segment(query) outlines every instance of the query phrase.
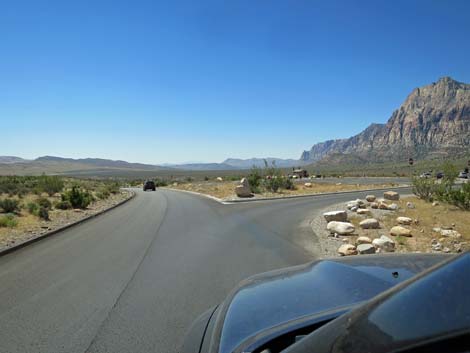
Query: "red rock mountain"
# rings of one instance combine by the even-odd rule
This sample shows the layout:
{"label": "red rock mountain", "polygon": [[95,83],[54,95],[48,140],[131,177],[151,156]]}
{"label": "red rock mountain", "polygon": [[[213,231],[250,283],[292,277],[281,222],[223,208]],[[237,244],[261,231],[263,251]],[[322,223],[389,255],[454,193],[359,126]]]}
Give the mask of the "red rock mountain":
{"label": "red rock mountain", "polygon": [[300,159],[307,162],[335,160],[341,159],[362,160],[369,162],[403,161],[411,157],[418,159],[425,159],[450,156],[454,157],[468,153],[470,146],[470,84],[458,82],[449,77],[443,77],[438,82],[419,88],[414,89],[399,109],[394,112],[386,124],[373,124],[357,135],[347,139],[331,140],[314,145],[309,151],[304,151]]}

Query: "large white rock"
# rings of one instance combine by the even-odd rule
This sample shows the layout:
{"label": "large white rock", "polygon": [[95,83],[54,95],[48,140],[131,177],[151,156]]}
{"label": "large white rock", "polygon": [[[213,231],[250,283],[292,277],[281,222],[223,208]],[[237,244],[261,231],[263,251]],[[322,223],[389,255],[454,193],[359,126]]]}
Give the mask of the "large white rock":
{"label": "large white rock", "polygon": [[373,218],[368,218],[370,219],[366,219],[360,222],[360,227],[363,229],[376,229],[380,227],[379,221]]}
{"label": "large white rock", "polygon": [[329,222],[333,221],[346,222],[348,219],[347,212],[345,211],[340,210],[338,211],[333,211],[324,213],[323,215],[326,221]]}
{"label": "large white rock", "polygon": [[357,253],[356,248],[354,245],[350,244],[343,244],[338,248],[337,252],[342,256],[356,255]]}
{"label": "large white rock", "polygon": [[245,178],[243,178],[240,183],[241,185],[236,186],[235,188],[235,192],[238,197],[251,197],[252,195],[248,180]]}
{"label": "large white rock", "polygon": [[359,254],[374,254],[376,251],[374,245],[370,244],[361,244],[357,246],[356,249]]}
{"label": "large white rock", "polygon": [[303,186],[310,188],[312,187],[312,183],[308,182],[307,182],[303,184],[305,185]]}
{"label": "large white rock", "polygon": [[376,196],[374,195],[367,195],[365,199],[366,199],[366,201],[370,202],[374,202],[376,200]]}
{"label": "large white rock", "polygon": [[331,233],[336,233],[340,235],[347,235],[351,234],[355,232],[355,228],[354,225],[348,222],[347,222],[332,221],[328,223],[327,228]]}
{"label": "large white rock", "polygon": [[390,233],[391,235],[396,236],[401,236],[412,237],[411,230],[410,230],[404,227],[400,226],[395,226],[391,228]]}
{"label": "large white rock", "polygon": [[411,225],[413,220],[411,218],[407,217],[406,217],[400,216],[402,217],[397,217],[396,221],[400,224],[405,225]]}
{"label": "large white rock", "polygon": [[383,197],[384,195],[384,199],[391,200],[399,200],[400,196],[397,192],[393,191],[386,191],[388,192],[384,192]]}
{"label": "large white rock", "polygon": [[388,237],[384,235],[383,235],[379,238],[377,238],[372,241],[372,243],[375,247],[381,251],[386,252],[393,252],[395,249],[395,242],[391,239]]}

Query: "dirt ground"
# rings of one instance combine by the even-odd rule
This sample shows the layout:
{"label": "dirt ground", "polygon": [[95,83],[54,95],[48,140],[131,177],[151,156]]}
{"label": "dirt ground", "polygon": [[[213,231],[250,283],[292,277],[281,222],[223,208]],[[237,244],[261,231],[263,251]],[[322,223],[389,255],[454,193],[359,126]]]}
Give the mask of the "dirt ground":
{"label": "dirt ground", "polygon": [[[131,196],[129,192],[122,192],[118,194],[113,194],[108,198],[104,200],[97,200],[91,204],[84,210],[75,209],[67,210],[53,209],[49,211],[50,221],[45,221],[34,215],[30,214],[24,207],[19,214],[14,217],[17,222],[16,226],[12,228],[6,227],[0,227],[0,250],[10,247],[53,230],[75,222],[86,217],[100,212],[118,203]],[[27,195],[20,200],[23,205],[38,198],[34,195]],[[44,193],[42,196],[47,198],[53,203],[60,200],[60,197],[48,197]],[[5,214],[0,214],[1,217]]]}
{"label": "dirt ground", "polygon": [[[304,186],[305,182],[296,184],[296,190],[281,190],[276,193],[268,192],[264,192],[260,194],[255,194],[254,198],[275,197],[280,197],[298,195],[303,195],[336,192],[372,189],[376,189],[396,186],[397,185],[392,183],[378,184],[343,184],[339,182],[334,184],[320,183],[316,183],[313,181],[309,182],[311,183],[311,187]],[[239,199],[236,195],[234,189],[240,183],[237,181],[223,181],[219,182],[213,181],[206,181],[202,182],[176,183],[168,186],[170,188],[196,192],[216,197],[220,199],[227,200]]]}

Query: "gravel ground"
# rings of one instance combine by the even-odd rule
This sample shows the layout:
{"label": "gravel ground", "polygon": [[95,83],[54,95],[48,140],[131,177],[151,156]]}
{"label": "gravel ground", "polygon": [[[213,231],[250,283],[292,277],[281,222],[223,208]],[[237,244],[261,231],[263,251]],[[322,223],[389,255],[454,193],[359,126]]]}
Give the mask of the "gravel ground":
{"label": "gravel ground", "polygon": [[54,210],[50,211],[50,221],[44,221],[34,217],[36,221],[26,227],[21,227],[9,229],[4,228],[3,231],[8,233],[0,234],[0,251],[14,246],[25,241],[32,239],[54,230],[79,221],[85,218],[103,211],[111,207],[132,196],[131,192],[123,191],[120,194],[112,195],[106,200],[98,200],[94,202],[85,210],[78,209],[70,210]]}

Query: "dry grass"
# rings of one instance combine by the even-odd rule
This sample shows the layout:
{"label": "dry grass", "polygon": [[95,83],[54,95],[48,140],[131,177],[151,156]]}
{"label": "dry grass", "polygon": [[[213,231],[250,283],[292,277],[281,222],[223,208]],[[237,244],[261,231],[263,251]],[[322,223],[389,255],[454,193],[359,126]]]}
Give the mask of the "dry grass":
{"label": "dry grass", "polygon": [[[282,190],[276,193],[265,192],[261,194],[257,194],[254,196],[258,198],[267,197],[278,197],[298,195],[318,194],[323,193],[372,189],[377,189],[395,186],[395,184],[344,184],[338,183],[336,184],[320,183],[311,182],[312,186],[307,188],[304,184],[296,184],[296,190]],[[169,187],[175,189],[197,192],[226,200],[231,199],[237,199],[234,189],[238,182],[228,181],[218,182],[209,181],[205,182],[179,183],[176,185],[170,183]]]}
{"label": "dry grass", "polygon": [[[357,229],[357,236],[365,235],[373,239],[383,234],[387,235],[394,239],[397,244],[397,251],[408,252],[413,251],[428,252],[432,252],[431,243],[433,239],[439,241],[443,247],[447,247],[453,252],[455,251],[454,244],[458,243],[462,243],[462,250],[470,249],[470,212],[461,210],[453,206],[442,203],[436,206],[415,197],[407,197],[395,202],[401,207],[396,211],[378,211],[374,210],[374,217],[380,221],[381,229],[374,229],[364,230],[359,227],[359,222],[369,216],[352,215],[350,219]],[[402,216],[408,217],[414,220],[413,225],[403,227],[410,229],[412,233],[412,237],[394,237],[390,236],[389,231],[392,227],[398,225],[396,218]],[[450,228],[458,232],[463,236],[459,239],[455,239],[450,237],[443,237],[438,233],[432,231],[435,227],[444,228]],[[415,209],[408,209],[405,204],[409,201],[415,205]],[[351,244],[355,241],[355,237],[351,237]]]}

